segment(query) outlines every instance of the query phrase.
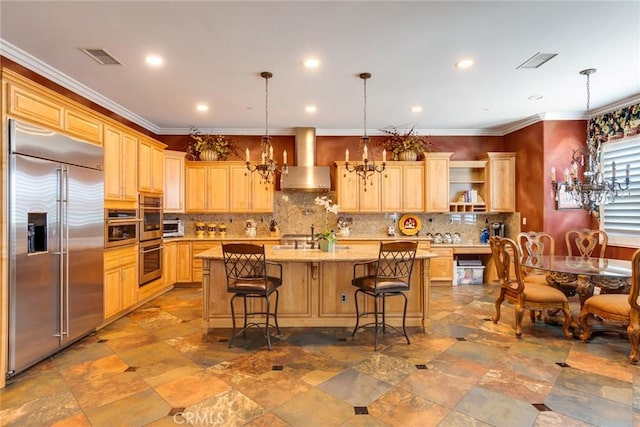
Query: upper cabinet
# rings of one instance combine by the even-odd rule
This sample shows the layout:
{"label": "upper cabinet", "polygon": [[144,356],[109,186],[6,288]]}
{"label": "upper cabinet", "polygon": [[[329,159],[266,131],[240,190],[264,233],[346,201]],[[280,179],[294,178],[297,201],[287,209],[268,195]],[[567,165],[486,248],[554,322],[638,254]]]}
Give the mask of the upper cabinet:
{"label": "upper cabinet", "polygon": [[385,171],[382,172],[380,179],[380,184],[381,212],[420,212],[424,211],[424,176],[425,170],[423,162],[409,161],[411,162],[388,162]]}
{"label": "upper cabinet", "polygon": [[155,141],[141,137],[138,150],[138,187],[140,192],[161,193],[164,191],[163,184],[164,172],[163,174],[164,162],[163,152],[165,145]]}
{"label": "upper cabinet", "polygon": [[450,212],[487,212],[486,198],[485,173],[487,162],[483,160],[473,160],[469,161],[450,161],[449,178]]}
{"label": "upper cabinet", "polygon": [[335,162],[336,168],[336,183],[337,203],[340,207],[341,212],[381,212],[381,178],[379,173],[370,174],[365,183],[356,173],[348,172],[345,167],[343,162]]}
{"label": "upper cabinet", "polygon": [[429,153],[425,153],[424,176],[425,212],[442,213],[449,212],[450,207],[449,184],[450,158],[453,153],[449,152],[433,152]]}
{"label": "upper cabinet", "polygon": [[252,212],[273,212],[273,207],[275,187],[273,183],[263,183],[258,173],[251,173],[247,170],[244,162],[219,161],[215,162],[187,161],[185,165],[185,212],[202,213],[214,213],[235,212],[239,213]]}
{"label": "upper cabinet", "polygon": [[137,183],[138,151],[138,139],[133,135],[119,128],[108,125],[105,127],[104,150],[105,207],[129,207],[137,205],[138,186]]}
{"label": "upper cabinet", "polygon": [[487,212],[515,212],[515,202],[516,198],[515,183],[515,153],[511,152],[489,152],[480,158],[486,161],[485,183],[486,193]]}
{"label": "upper cabinet", "polygon": [[185,171],[185,161],[186,153],[177,151],[166,150],[163,152],[164,168],[164,212],[173,213],[184,213],[184,208]]}

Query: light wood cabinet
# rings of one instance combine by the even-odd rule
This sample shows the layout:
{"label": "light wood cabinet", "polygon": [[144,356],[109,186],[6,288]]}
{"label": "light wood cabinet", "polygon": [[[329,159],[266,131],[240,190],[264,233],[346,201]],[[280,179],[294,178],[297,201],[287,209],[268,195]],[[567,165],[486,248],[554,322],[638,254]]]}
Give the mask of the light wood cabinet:
{"label": "light wood cabinet", "polygon": [[177,263],[178,259],[177,250],[177,242],[168,242],[166,240],[163,244],[163,273],[162,277],[165,285],[169,286],[174,285],[177,281]]}
{"label": "light wood cabinet", "polygon": [[64,130],[70,135],[79,138],[83,140],[101,145],[103,144],[103,140],[104,126],[102,121],[96,117],[83,112],[69,109],[65,109],[64,122]]}
{"label": "light wood cabinet", "polygon": [[206,213],[216,213],[229,212],[229,168],[221,162],[185,162],[185,212]]}
{"label": "light wood cabinet", "polygon": [[191,242],[177,242],[176,246],[177,248],[176,271],[176,283],[188,283],[192,282],[192,267]]}
{"label": "light wood cabinet", "polygon": [[106,319],[115,315],[135,305],[137,301],[138,283],[138,245],[130,247],[113,249],[105,251],[104,258],[104,318]]}
{"label": "light wood cabinet", "polygon": [[420,212],[424,211],[424,164],[421,162],[388,162],[385,171],[382,172],[380,179],[380,186],[381,208],[381,212]]}
{"label": "light wood cabinet", "polygon": [[185,209],[184,204],[185,174],[185,159],[186,153],[176,151],[166,150],[163,152],[164,170],[164,213],[183,213]]}
{"label": "light wood cabinet", "polygon": [[137,205],[137,196],[138,192],[137,179],[138,155],[138,141],[136,137],[119,128],[109,126],[105,126],[104,151],[105,207],[129,207]]}
{"label": "light wood cabinet", "polygon": [[25,88],[9,83],[8,88],[9,93],[7,109],[8,113],[18,118],[22,118],[32,122],[44,125],[55,130],[63,130],[64,114],[63,107],[53,99],[48,97],[29,88]]}
{"label": "light wood cabinet", "polygon": [[146,139],[141,139],[139,143],[138,152],[138,187],[140,192],[161,193],[164,191],[163,184],[164,174],[163,170],[164,166],[164,158],[163,153],[164,145],[154,141]]}
{"label": "light wood cabinet", "polygon": [[200,283],[202,282],[202,259],[195,258],[195,256],[202,252],[213,248],[216,246],[220,246],[220,242],[203,241],[195,242],[191,242],[191,266],[192,270],[191,277],[191,282]]}
{"label": "light wood cabinet", "polygon": [[367,213],[381,212],[381,178],[379,173],[374,173],[368,177],[365,183],[359,176],[354,173],[348,172],[344,166],[344,162],[335,162],[336,168],[336,184],[337,202],[340,206],[340,212],[369,212]]}
{"label": "light wood cabinet", "polygon": [[275,189],[273,182],[265,183],[257,172],[250,173],[246,167],[245,163],[236,162],[229,165],[230,186],[229,189],[229,211],[241,213],[246,212],[273,212],[273,200]]}
{"label": "light wood cabinet", "polygon": [[386,169],[382,174],[380,187],[381,191],[381,210],[384,212],[399,212],[403,210],[403,167],[399,165],[390,165],[388,162]]}
{"label": "light wood cabinet", "polygon": [[515,202],[516,198],[515,185],[515,153],[511,152],[489,152],[480,158],[486,161],[485,179],[486,193],[487,211],[492,212],[515,212]]}
{"label": "light wood cabinet", "polygon": [[449,191],[449,182],[450,158],[453,153],[447,152],[437,152],[433,153],[425,153],[425,184],[424,188],[425,192],[425,212],[443,213],[449,212],[449,204],[450,200]]}
{"label": "light wood cabinet", "polygon": [[440,248],[431,246],[429,250],[437,255],[437,257],[431,259],[430,266],[431,286],[452,286],[454,274],[453,252],[453,248]]}

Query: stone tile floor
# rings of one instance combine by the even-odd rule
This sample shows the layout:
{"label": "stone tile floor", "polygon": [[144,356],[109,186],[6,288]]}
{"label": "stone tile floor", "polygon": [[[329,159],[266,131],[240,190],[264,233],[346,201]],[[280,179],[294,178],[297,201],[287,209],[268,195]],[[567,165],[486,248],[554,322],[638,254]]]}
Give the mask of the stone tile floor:
{"label": "stone tile floor", "polygon": [[0,392],[0,426],[173,426],[178,425],[275,426],[640,426],[640,368],[628,363],[629,344],[625,335],[601,334],[588,343],[563,338],[560,327],[538,322],[532,325],[525,315],[522,339],[514,338],[512,307],[505,303],[500,324],[491,323],[497,287],[486,284],[432,289],[430,326],[425,334],[412,328],[410,346],[393,331],[382,337],[380,352],[372,351],[373,335],[367,330],[351,338],[348,328],[287,328],[275,339],[271,353],[255,329],[233,348],[228,348],[229,329],[221,329],[204,336],[200,327],[201,301],[200,289],[182,288],[172,291],[9,380],[6,388]]}

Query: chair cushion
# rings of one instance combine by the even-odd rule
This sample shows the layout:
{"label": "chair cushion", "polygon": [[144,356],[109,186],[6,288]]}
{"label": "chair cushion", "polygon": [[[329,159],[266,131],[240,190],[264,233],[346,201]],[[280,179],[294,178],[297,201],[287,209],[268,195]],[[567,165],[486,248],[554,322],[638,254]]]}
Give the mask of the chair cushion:
{"label": "chair cushion", "polygon": [[245,280],[241,279],[237,279],[231,282],[227,291],[239,293],[267,293],[281,286],[282,282],[280,278],[268,276],[265,285],[265,281],[262,278],[254,280],[248,279]]}
{"label": "chair cushion", "polygon": [[587,310],[594,309],[598,311],[611,313],[615,315],[629,317],[630,313],[630,306],[628,302],[628,294],[600,294],[602,295],[593,296],[587,299],[584,304],[583,310]]}
{"label": "chair cushion", "polygon": [[377,284],[377,289],[376,286],[376,276],[362,276],[364,277],[359,277],[352,280],[352,284],[357,287],[361,289],[369,291],[384,292],[389,292],[406,291],[410,288],[406,283],[396,280],[380,280]]}
{"label": "chair cushion", "polygon": [[558,303],[567,302],[567,296],[559,290],[550,286],[533,283],[526,283],[524,290],[525,301],[540,302]]}

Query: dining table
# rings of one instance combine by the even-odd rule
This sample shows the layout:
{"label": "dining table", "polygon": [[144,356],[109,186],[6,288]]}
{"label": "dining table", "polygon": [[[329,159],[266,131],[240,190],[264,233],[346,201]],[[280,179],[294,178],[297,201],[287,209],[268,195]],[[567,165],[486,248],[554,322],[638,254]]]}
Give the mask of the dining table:
{"label": "dining table", "polygon": [[579,256],[542,255],[536,256],[523,257],[521,264],[526,267],[545,272],[547,283],[562,290],[568,285],[575,284],[580,300],[581,308],[585,300],[593,295],[604,293],[629,293],[631,285],[632,269],[630,260],[624,260],[607,258],[585,257]]}

